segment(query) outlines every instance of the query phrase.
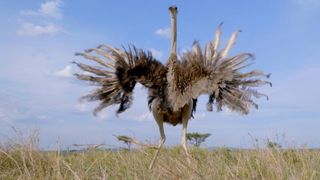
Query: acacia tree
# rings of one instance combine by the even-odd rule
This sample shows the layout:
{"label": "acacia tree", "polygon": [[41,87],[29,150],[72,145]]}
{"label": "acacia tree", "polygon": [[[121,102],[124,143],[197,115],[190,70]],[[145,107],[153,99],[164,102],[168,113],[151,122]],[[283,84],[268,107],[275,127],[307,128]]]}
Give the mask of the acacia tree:
{"label": "acacia tree", "polygon": [[128,136],[122,135],[117,136],[113,135],[119,140],[117,141],[120,141],[126,144],[129,150],[130,150],[132,143],[134,143],[134,139]]}
{"label": "acacia tree", "polygon": [[207,138],[211,135],[210,133],[206,133],[202,134],[200,133],[195,132],[191,133],[187,133],[186,136],[187,140],[192,144],[197,147],[199,147],[206,139]]}
{"label": "acacia tree", "polygon": [[268,148],[275,149],[281,149],[282,147],[280,143],[275,141],[273,141],[268,138],[266,141],[266,145]]}

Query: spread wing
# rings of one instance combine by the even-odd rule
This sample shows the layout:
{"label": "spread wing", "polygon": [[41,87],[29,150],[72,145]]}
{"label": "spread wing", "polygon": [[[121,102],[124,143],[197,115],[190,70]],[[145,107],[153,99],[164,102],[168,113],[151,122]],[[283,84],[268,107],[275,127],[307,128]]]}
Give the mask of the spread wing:
{"label": "spread wing", "polygon": [[203,51],[198,42],[194,43],[191,50],[184,53],[181,57],[181,61],[176,62],[174,67],[171,73],[169,67],[168,78],[168,85],[169,99],[174,109],[177,109],[185,105],[191,98],[195,99],[202,94],[209,94],[209,100],[207,110],[212,111],[214,103],[217,107],[218,112],[225,106],[232,110],[247,114],[252,106],[256,108],[259,106],[253,101],[253,97],[258,98],[265,95],[260,93],[254,88],[265,84],[271,84],[270,82],[260,79],[265,77],[269,78],[270,75],[265,74],[259,70],[254,70],[246,72],[242,71],[251,64],[248,60],[253,58],[253,55],[249,53],[242,53],[235,56],[228,56],[228,53],[234,44],[237,37],[238,32],[234,32],[224,48],[219,51],[220,38],[221,34],[221,25],[216,29],[215,40],[206,44],[206,45]]}
{"label": "spread wing", "polygon": [[94,66],[76,62],[73,62],[86,73],[79,73],[75,74],[78,79],[91,82],[98,87],[95,90],[89,94],[81,97],[82,100],[95,101],[100,101],[100,105],[94,110],[94,114],[111,105],[119,104],[118,114],[130,107],[133,99],[132,92],[137,82],[138,82],[148,88],[159,89],[164,87],[166,70],[164,66],[159,62],[155,60],[149,52],[147,53],[142,50],[138,50],[132,45],[128,50],[124,49],[122,50],[106,45],[102,45],[95,48],[89,49],[81,53],[76,53],[76,55],[84,57],[85,59],[93,61],[100,66]]}

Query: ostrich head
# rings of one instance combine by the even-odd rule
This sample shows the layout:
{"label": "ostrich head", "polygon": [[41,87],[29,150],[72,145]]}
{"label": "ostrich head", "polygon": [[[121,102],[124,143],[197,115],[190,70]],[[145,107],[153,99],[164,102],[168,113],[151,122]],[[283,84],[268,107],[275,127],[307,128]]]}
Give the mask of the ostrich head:
{"label": "ostrich head", "polygon": [[170,55],[175,55],[176,57],[176,49],[177,33],[177,27],[176,22],[178,10],[176,6],[172,6],[168,8],[170,9],[169,10],[171,17],[171,46]]}

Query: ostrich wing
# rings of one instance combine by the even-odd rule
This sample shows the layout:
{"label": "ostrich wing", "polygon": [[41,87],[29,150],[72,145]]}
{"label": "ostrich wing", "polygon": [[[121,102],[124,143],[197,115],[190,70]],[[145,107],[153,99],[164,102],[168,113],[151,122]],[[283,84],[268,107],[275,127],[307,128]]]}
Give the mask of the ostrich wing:
{"label": "ostrich wing", "polygon": [[149,52],[147,53],[141,50],[137,50],[133,45],[128,50],[124,49],[122,50],[106,45],[102,45],[96,48],[89,49],[82,53],[76,53],[76,55],[80,55],[89,60],[91,60],[101,65],[97,67],[80,63],[74,62],[81,69],[87,73],[75,74],[78,79],[91,82],[99,87],[89,94],[82,97],[81,100],[96,101],[100,101],[100,105],[94,110],[94,114],[111,105],[116,104],[120,104],[117,113],[120,113],[129,108],[132,102],[132,92],[137,82],[138,82],[148,88],[160,89],[165,87],[165,79],[166,69],[161,63],[155,60]]}
{"label": "ostrich wing", "polygon": [[251,106],[258,108],[257,104],[252,99],[252,97],[258,98],[265,95],[252,88],[262,85],[272,83],[259,79],[262,77],[270,77],[259,70],[255,70],[247,72],[242,72],[243,69],[250,65],[249,59],[252,59],[253,55],[249,53],[242,53],[235,56],[229,57],[228,53],[234,44],[237,36],[238,32],[233,33],[225,48],[218,52],[221,31],[219,26],[216,32],[215,41],[208,42],[203,51],[198,42],[193,43],[192,50],[182,53],[181,62],[177,61],[173,64],[173,68],[168,67],[168,92],[169,100],[174,110],[176,110],[184,106],[191,99],[195,99],[202,94],[209,94],[208,110],[212,112],[212,106],[214,102],[219,112],[222,108],[222,106],[226,106],[232,110],[247,114]]}

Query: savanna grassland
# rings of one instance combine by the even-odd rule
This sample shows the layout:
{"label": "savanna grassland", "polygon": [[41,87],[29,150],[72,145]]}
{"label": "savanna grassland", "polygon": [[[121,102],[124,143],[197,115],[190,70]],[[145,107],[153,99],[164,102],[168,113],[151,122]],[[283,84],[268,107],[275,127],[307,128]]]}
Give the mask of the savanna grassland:
{"label": "savanna grassland", "polygon": [[320,151],[308,149],[282,149],[277,147],[259,148],[248,150],[238,150],[223,148],[212,150],[194,147],[189,149],[192,156],[191,164],[187,163],[183,150],[179,147],[164,148],[160,153],[154,168],[151,170],[147,169],[156,149],[144,148],[139,148],[130,150],[124,149],[115,151],[94,149],[83,151],[70,152],[57,150],[55,151],[40,151],[36,144],[30,141],[26,143],[21,143],[10,145],[3,145],[0,149],[0,179],[108,179],[320,179]]}

